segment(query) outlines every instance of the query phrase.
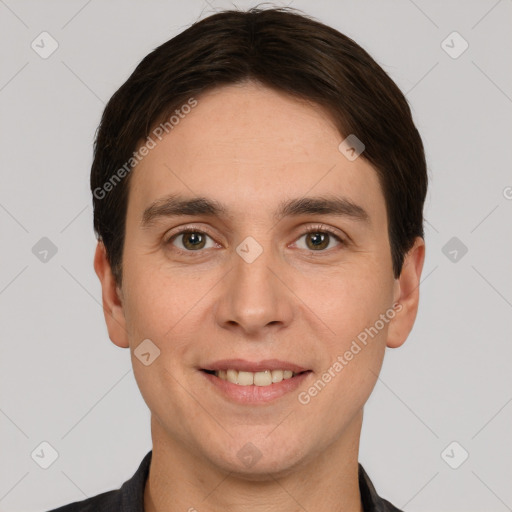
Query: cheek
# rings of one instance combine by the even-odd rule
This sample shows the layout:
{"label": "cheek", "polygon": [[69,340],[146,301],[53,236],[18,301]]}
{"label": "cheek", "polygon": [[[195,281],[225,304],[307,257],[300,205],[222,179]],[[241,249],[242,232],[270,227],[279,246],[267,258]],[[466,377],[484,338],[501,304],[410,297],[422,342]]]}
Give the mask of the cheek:
{"label": "cheek", "polygon": [[[379,271],[375,266],[366,265],[358,268],[354,266],[325,279],[323,286],[314,288],[310,287],[308,293],[312,300],[318,313],[333,332],[333,336],[341,348],[378,321],[381,314],[385,314],[392,305],[393,295],[393,278],[386,272]],[[386,331],[387,323],[383,327],[379,322],[379,331]]]}
{"label": "cheek", "polygon": [[[177,283],[156,268],[151,270],[149,264],[138,267],[137,272],[132,271],[126,281],[128,293],[125,308],[125,315],[130,344],[130,350],[134,375],[144,399],[151,411],[174,410],[181,405],[179,398],[183,390],[179,383],[184,380],[180,363],[183,359],[183,355],[190,343],[190,319],[193,315],[190,311],[197,298],[195,293],[189,293],[190,288],[182,288],[186,283]],[[149,349],[151,362],[147,365],[139,357],[143,340],[150,339]],[[182,410],[183,415],[187,412]]]}
{"label": "cheek", "polygon": [[311,386],[303,390],[299,398],[300,404],[310,404],[313,416],[327,414],[333,419],[333,425],[341,418],[352,417],[366,402],[374,387],[384,358],[387,330],[394,313],[392,306],[392,279],[375,271],[361,274],[354,270],[343,276],[337,275],[335,283],[331,282],[329,293],[314,294],[321,309],[319,314],[332,331],[329,336],[323,337],[322,346],[324,353],[322,360],[322,367]]}
{"label": "cheek", "polygon": [[147,338],[157,340],[161,339],[163,334],[172,327],[173,319],[178,315],[185,301],[183,290],[177,290],[165,276],[156,269],[151,267],[150,260],[144,265],[131,265],[127,258],[125,265],[124,287],[126,300],[124,306],[125,317],[131,345],[137,345],[143,339]]}
{"label": "cheek", "polygon": [[[322,382],[316,384],[315,389],[305,390],[310,397],[320,390],[322,395],[317,404],[336,403],[336,410],[341,411],[356,410],[364,404],[373,389],[384,358],[388,325],[395,313],[392,308],[393,290],[393,277],[370,264],[359,269],[353,268],[336,276],[330,281],[329,292],[323,294],[324,298],[317,294],[318,302],[322,304],[322,317],[333,332],[323,340],[322,344],[324,349],[323,368],[318,377]],[[325,392],[322,386],[327,381]],[[333,409],[332,414],[338,414]]]}
{"label": "cheek", "polygon": [[207,293],[214,286],[218,276],[201,276],[181,275],[179,269],[162,269],[158,264],[154,266],[148,257],[147,262],[131,269],[131,274],[127,275],[127,299],[125,307],[125,316],[131,350],[134,351],[143,340],[150,339],[160,350],[158,364],[175,373],[182,373],[180,366],[189,351],[203,341],[198,335],[205,324],[204,316],[209,304]]}

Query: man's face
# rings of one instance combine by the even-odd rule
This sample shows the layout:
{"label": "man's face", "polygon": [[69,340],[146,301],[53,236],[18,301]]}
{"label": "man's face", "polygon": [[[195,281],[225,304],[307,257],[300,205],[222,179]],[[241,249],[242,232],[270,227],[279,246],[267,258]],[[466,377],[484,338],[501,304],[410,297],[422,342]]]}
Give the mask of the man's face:
{"label": "man's face", "polygon": [[[374,386],[391,330],[401,315],[389,313],[400,294],[400,284],[393,276],[385,202],[375,169],[361,157],[351,162],[338,148],[342,138],[324,111],[262,86],[247,84],[218,88],[197,98],[198,104],[136,167],[131,178],[123,259],[122,314],[118,319],[125,329],[109,326],[111,338],[118,346],[130,346],[135,377],[153,418],[153,426],[161,442],[185,448],[192,457],[225,470],[251,474],[289,470],[320,454],[348,433],[359,433],[362,408]],[[158,201],[160,205],[172,194],[184,201],[200,197],[224,206],[224,213],[169,216],[142,214]],[[275,215],[286,202],[319,197],[343,201],[340,213],[289,210],[279,219]],[[256,378],[263,386],[234,384],[204,370],[249,370],[264,372]],[[160,350],[160,355],[146,367],[133,352],[147,338]],[[269,385],[266,379],[286,376],[278,371],[287,367],[308,372]],[[309,391],[328,369],[332,379]],[[366,331],[366,345],[359,341],[359,352],[352,343]],[[251,374],[241,374],[239,381],[254,378]],[[192,233],[178,235],[185,228]],[[352,350],[353,358],[343,357]]]}

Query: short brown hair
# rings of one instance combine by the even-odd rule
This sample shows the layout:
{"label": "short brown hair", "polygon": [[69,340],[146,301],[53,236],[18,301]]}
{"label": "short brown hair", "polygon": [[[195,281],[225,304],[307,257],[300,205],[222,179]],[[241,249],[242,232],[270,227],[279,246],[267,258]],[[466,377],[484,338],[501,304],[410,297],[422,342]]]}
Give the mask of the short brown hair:
{"label": "short brown hair", "polygon": [[[400,276],[404,258],[417,236],[423,237],[423,208],[427,187],[427,174],[423,144],[415,125],[406,99],[395,83],[367,52],[351,39],[334,29],[290,8],[252,9],[246,11],[228,10],[217,13],[197,22],[147,55],[109,101],[103,113],[95,141],[91,178],[93,197],[95,234],[105,245],[108,259],[117,283],[121,286],[123,250],[130,176],[128,164],[141,141],[149,136],[151,128],[189,100],[212,88],[252,80],[290,95],[313,102],[325,108],[331,115],[342,137],[353,134],[365,144],[362,156],[376,168],[386,203],[394,277]],[[123,179],[111,180],[124,168]]]}

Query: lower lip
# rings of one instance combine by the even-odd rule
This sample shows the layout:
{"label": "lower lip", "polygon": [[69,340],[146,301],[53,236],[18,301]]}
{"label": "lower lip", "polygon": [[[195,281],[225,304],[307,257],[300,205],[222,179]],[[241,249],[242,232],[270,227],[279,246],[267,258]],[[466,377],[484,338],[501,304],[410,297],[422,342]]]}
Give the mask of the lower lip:
{"label": "lower lip", "polygon": [[304,372],[288,379],[284,379],[278,383],[273,383],[267,386],[258,386],[254,385],[244,386],[238,385],[222,379],[212,374],[201,371],[201,372],[223,396],[228,398],[238,403],[247,404],[252,404],[267,403],[283,396],[296,390],[311,373],[311,371]]}

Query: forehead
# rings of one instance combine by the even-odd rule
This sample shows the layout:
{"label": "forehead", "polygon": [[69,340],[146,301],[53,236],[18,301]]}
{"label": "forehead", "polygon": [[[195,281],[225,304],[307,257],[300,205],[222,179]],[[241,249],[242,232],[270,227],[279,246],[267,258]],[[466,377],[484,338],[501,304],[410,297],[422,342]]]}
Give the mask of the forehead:
{"label": "forehead", "polygon": [[235,215],[253,215],[257,212],[272,209],[286,198],[325,195],[339,195],[361,205],[373,216],[385,216],[385,204],[375,169],[362,157],[350,162],[337,148],[343,139],[328,115],[320,106],[304,102],[261,85],[249,82],[214,89],[196,98],[197,105],[181,116],[170,132],[162,137],[134,169],[130,187],[129,211],[142,212],[150,203],[171,193],[180,193],[190,197],[212,197],[224,204],[230,204]]}

